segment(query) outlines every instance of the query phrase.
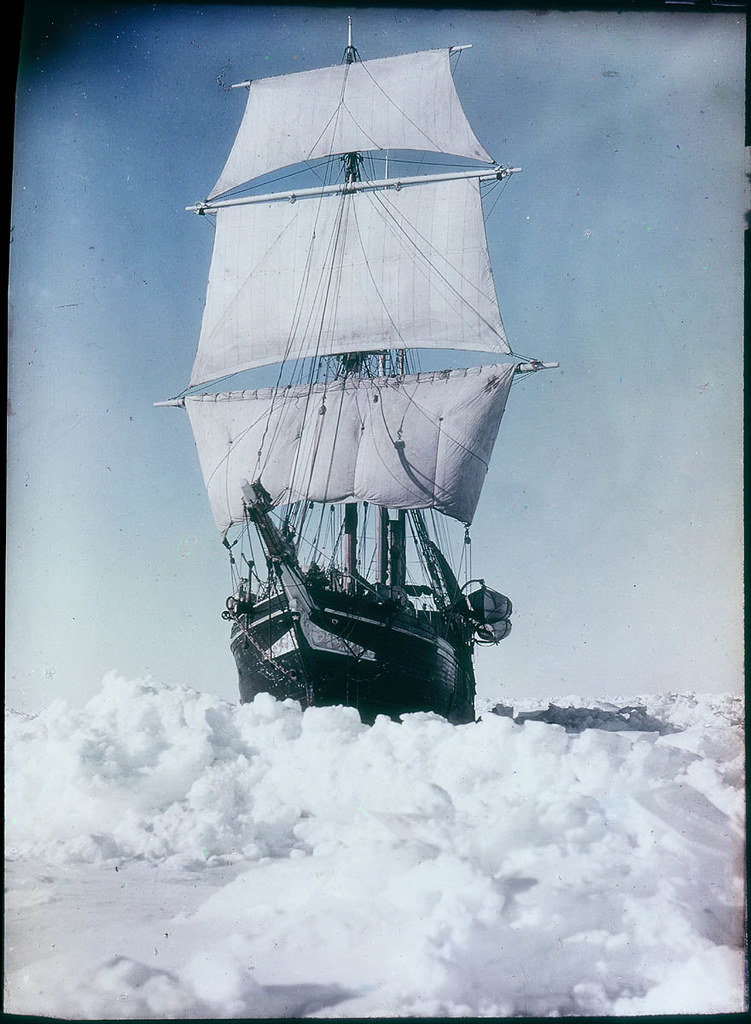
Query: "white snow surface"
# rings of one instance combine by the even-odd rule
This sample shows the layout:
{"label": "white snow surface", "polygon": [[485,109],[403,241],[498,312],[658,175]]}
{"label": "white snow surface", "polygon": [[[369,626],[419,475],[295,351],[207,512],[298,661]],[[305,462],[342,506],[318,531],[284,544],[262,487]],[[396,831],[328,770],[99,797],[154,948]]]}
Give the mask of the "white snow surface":
{"label": "white snow surface", "polygon": [[[611,704],[568,697],[555,705],[606,708],[638,703],[675,732],[567,728],[485,713],[477,723],[456,727],[429,713],[363,726],[352,708],[308,709],[261,694],[251,705],[232,705],[210,694],[110,675],[88,705],[75,711],[60,700],[33,717],[10,711],[6,717],[6,1012],[77,1018],[186,1018],[621,1015],[740,1012],[745,1009],[743,935],[744,823],[743,705],[739,697],[689,694],[616,698]],[[515,702],[516,712],[548,703]]]}

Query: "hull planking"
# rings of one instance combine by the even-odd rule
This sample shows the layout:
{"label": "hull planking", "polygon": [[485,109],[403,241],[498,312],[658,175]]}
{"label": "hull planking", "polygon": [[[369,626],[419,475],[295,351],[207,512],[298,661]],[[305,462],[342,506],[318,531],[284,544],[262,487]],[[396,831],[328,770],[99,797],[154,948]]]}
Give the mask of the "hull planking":
{"label": "hull planking", "polygon": [[259,692],[269,692],[278,699],[293,698],[304,706],[346,705],[356,708],[364,722],[371,724],[380,713],[396,719],[403,714],[418,711],[432,711],[457,724],[474,721],[475,686],[469,638],[463,635],[460,621],[453,626],[435,612],[421,612],[389,599],[377,600],[330,592],[302,611],[293,611],[287,598],[280,594],[255,606],[252,613],[234,617],[230,646],[237,664],[241,701],[250,702]]}

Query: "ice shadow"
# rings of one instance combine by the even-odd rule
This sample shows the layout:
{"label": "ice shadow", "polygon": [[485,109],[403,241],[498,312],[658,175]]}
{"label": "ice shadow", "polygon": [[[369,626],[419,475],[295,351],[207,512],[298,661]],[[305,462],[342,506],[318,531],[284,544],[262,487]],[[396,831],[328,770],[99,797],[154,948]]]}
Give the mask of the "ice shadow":
{"label": "ice shadow", "polygon": [[[231,1016],[245,1019],[277,1019],[302,1018],[362,994],[335,984],[304,983],[287,985],[262,985],[250,978],[240,978],[237,991],[216,996],[191,992],[192,985],[186,986],[186,979],[173,971],[157,968],[126,956],[116,956],[99,967],[92,981],[79,988],[75,1002],[95,1007],[103,1013],[92,1015],[92,1019],[102,1020],[111,1019],[113,1009],[118,1008],[113,1017],[120,1018],[126,1016],[139,1020],[168,1018],[211,1020]],[[248,1013],[237,1013],[241,1005]],[[233,1012],[228,1013],[228,1004]],[[122,1011],[127,1006],[127,1015]]]}
{"label": "ice shadow", "polygon": [[316,984],[311,983],[291,985],[263,985],[264,995],[275,1005],[275,1015],[289,1017],[305,1017],[327,1007],[332,1007],[356,996],[361,993],[345,989],[335,984]]}
{"label": "ice shadow", "polygon": [[662,735],[675,733],[681,730],[648,714],[646,707],[639,705],[630,705],[622,707],[602,708],[561,707],[550,703],[547,709],[525,712],[514,715],[514,708],[499,703],[490,709],[490,713],[504,717],[510,717],[516,724],[522,724],[527,721],[536,721],[563,726],[567,732],[576,733],[592,728],[608,731],[654,731]]}

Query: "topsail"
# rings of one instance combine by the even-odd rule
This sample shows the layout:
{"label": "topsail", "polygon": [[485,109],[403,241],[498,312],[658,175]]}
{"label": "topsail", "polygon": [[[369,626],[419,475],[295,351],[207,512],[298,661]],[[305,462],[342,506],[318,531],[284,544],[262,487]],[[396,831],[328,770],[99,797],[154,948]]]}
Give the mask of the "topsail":
{"label": "topsail", "polygon": [[309,197],[296,202],[268,201],[217,209],[216,233],[200,339],[190,384],[195,385],[263,364],[349,352],[372,352],[392,348],[457,349],[509,353],[494,287],[477,180],[458,179],[376,191]]}
{"label": "topsail", "polygon": [[420,150],[458,155],[493,164],[493,160],[472,132],[455,89],[449,63],[450,48],[380,59],[361,61],[251,82],[245,114],[228,161],[209,198],[215,197],[268,172],[292,164],[344,153],[383,150]]}

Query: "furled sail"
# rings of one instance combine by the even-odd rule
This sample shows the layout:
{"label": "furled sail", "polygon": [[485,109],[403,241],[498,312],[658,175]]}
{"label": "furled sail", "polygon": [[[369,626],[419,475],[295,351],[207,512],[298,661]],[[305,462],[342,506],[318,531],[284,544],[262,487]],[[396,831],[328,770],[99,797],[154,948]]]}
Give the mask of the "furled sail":
{"label": "furled sail", "polygon": [[242,482],[260,480],[276,506],[302,499],[325,502],[366,501],[395,509],[432,508],[468,524],[474,514],[516,367],[515,363],[395,377],[350,378],[314,386],[199,395],[185,398],[215,521],[221,533],[244,519]]}
{"label": "furled sail", "polygon": [[191,385],[197,385],[259,365],[303,357],[410,347],[510,353],[494,289],[477,178],[422,183],[407,187],[310,197],[293,202],[271,201],[219,208],[206,303]]}
{"label": "furled sail", "polygon": [[453,82],[449,62],[449,48],[374,60],[369,60],[253,81],[250,86],[245,114],[226,165],[209,198],[213,198],[274,169],[335,154],[361,151],[406,149],[456,154],[492,164],[492,158],[477,140],[464,113]]}

